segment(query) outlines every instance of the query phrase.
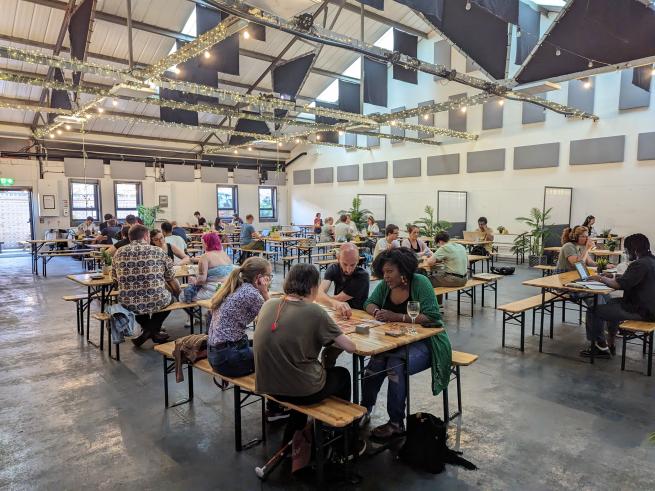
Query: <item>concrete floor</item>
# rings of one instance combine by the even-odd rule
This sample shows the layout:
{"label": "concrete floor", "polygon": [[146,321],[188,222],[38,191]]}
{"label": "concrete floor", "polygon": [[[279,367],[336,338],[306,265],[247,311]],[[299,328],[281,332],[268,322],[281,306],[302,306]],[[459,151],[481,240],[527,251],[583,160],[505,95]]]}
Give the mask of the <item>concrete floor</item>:
{"label": "concrete floor", "polygon": [[[48,279],[31,276],[29,258],[0,258],[0,489],[311,489],[281,467],[262,485],[252,469],[262,464],[281,441],[281,426],[272,426],[268,443],[237,454],[233,448],[232,392],[220,393],[207,376],[196,375],[196,396],[193,403],[164,411],[160,357],[148,342],[140,351],[125,343],[120,364],[110,359],[75,333],[74,306],[59,297],[81,291],[64,274],[80,271],[80,263],[64,258],[50,262]],[[640,348],[629,348],[628,371],[620,372],[620,359],[599,360],[593,367],[576,356],[584,341],[583,327],[556,322],[555,339],[545,341],[543,354],[538,353],[536,337],[527,339],[525,353],[500,347],[501,315],[492,308],[476,306],[475,317],[457,316],[453,299],[446,304],[445,317],[454,349],[480,354],[480,361],[463,371],[464,416],[451,424],[450,443],[480,468],[473,472],[454,467],[437,476],[416,471],[394,461],[390,451],[360,462],[358,472],[365,478],[356,489],[655,489],[655,445],[647,443],[647,434],[655,430],[655,377],[644,376]],[[441,399],[430,396],[430,374],[425,372],[412,377],[412,408],[442,415]],[[523,268],[501,282],[499,303],[538,293],[519,283],[536,274]],[[257,405],[244,410],[245,439],[255,436],[258,426]],[[185,334],[181,313],[168,319],[166,326],[173,337]],[[375,425],[387,421],[383,393],[373,415]],[[184,387],[172,384],[174,397]],[[519,343],[516,330],[507,339]]]}

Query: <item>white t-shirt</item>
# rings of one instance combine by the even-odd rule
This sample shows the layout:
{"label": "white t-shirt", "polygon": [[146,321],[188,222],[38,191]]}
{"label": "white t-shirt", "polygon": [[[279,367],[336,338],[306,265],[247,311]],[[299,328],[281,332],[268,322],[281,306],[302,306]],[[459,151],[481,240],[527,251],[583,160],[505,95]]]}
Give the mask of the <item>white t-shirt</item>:
{"label": "white t-shirt", "polygon": [[187,245],[183,238],[179,236],[176,235],[173,235],[165,237],[165,242],[169,244],[173,245],[177,247],[182,251],[186,251]]}
{"label": "white t-shirt", "polygon": [[348,224],[344,222],[338,222],[334,227],[334,233],[336,242],[343,242],[347,240],[347,234],[352,234],[352,233]]}
{"label": "white t-shirt", "polygon": [[[375,247],[373,256],[374,258],[382,252],[387,250],[389,246],[389,244],[386,239],[387,238],[380,238],[377,242]],[[391,244],[391,248],[396,248],[400,247],[400,243],[398,240],[394,240]]]}
{"label": "white t-shirt", "polygon": [[355,236],[356,235],[359,233],[356,223],[353,221],[351,221],[349,225],[349,228],[351,235]]}

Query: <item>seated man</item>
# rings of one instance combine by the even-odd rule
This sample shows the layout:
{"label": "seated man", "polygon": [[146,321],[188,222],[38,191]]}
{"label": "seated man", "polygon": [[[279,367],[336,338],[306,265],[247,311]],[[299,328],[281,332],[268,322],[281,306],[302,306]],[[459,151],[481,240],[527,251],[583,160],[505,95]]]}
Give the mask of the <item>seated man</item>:
{"label": "seated man", "polygon": [[102,244],[107,244],[111,245],[113,244],[112,240],[116,235],[121,233],[121,228],[118,223],[115,219],[112,218],[107,221],[107,226],[103,229],[101,229],[101,235],[97,237],[96,242]]}
{"label": "seated man", "polygon": [[132,340],[137,348],[150,338],[157,343],[165,342],[169,336],[160,332],[163,323],[170,312],[159,312],[173,302],[173,295],[180,296],[180,286],[174,275],[173,262],[161,248],[150,245],[150,235],[148,230],[145,226],[137,224],[131,227],[129,231],[129,237],[130,243],[120,248],[114,256],[112,267],[112,275],[118,289],[118,302],[136,314],[135,318],[142,328],[142,335]]}
{"label": "seated man", "polygon": [[173,227],[171,223],[167,222],[163,222],[161,225],[161,230],[164,237],[166,243],[176,247],[181,251],[186,252],[187,244],[184,239],[177,235],[173,235]]}
{"label": "seated man", "polygon": [[[259,233],[257,233],[253,225],[254,218],[252,214],[248,214],[246,217],[246,223],[242,225],[240,235],[240,248],[247,251],[250,250],[264,250],[265,245]],[[240,263],[242,263],[246,259],[247,255],[241,254]]]}
{"label": "seated man", "polygon": [[87,216],[85,221],[80,224],[77,228],[77,233],[79,234],[88,236],[95,235],[98,230],[97,226],[95,225],[93,217]]}
{"label": "seated man", "polygon": [[427,266],[433,266],[437,264],[443,264],[443,269],[438,269],[429,275],[433,287],[454,287],[463,286],[467,283],[468,257],[466,249],[460,244],[454,242],[450,242],[449,234],[445,231],[436,234],[435,241],[438,248],[433,256],[426,261]]}
{"label": "seated man", "polygon": [[[351,317],[351,309],[363,310],[364,303],[368,297],[369,285],[369,275],[362,267],[358,266],[359,260],[359,249],[352,243],[345,243],[339,248],[338,263],[329,266],[320,285],[317,302],[332,308],[345,317]],[[330,296],[327,292],[332,282],[334,283],[334,295]]]}
{"label": "seated man", "polygon": [[186,242],[188,239],[186,230],[182,227],[178,226],[177,222],[175,221],[171,221],[172,230],[172,234],[180,237]]}
{"label": "seated man", "polygon": [[114,218],[112,214],[105,214],[104,216],[104,220],[103,222],[99,224],[99,229],[100,233],[104,235],[104,230],[109,226],[108,224],[109,220],[113,219]]}
{"label": "seated man", "polygon": [[491,253],[493,249],[493,243],[494,237],[493,230],[488,226],[488,222],[486,217],[480,217],[478,220],[478,229],[476,229],[477,236],[479,241],[489,241],[490,243],[482,245],[489,255]]}
{"label": "seated man", "polygon": [[395,248],[400,247],[400,243],[398,239],[399,233],[399,227],[393,224],[388,224],[385,230],[385,237],[378,240],[375,247],[373,255],[374,260],[381,252]]}
{"label": "seated man", "polygon": [[[624,248],[631,262],[624,274],[613,277],[597,276],[591,278],[603,283],[612,288],[623,291],[623,298],[609,298],[605,304],[597,305],[595,309],[588,308],[586,321],[587,337],[592,344],[589,348],[581,352],[581,356],[590,356],[592,348],[595,356],[615,354],[615,340],[620,322],[627,320],[650,321],[655,321],[655,258],[651,252],[648,238],[642,234],[634,234],[627,237],[624,242]],[[604,340],[603,324],[607,322],[608,338]]]}
{"label": "seated man", "polygon": [[121,229],[120,234],[121,239],[117,241],[117,242],[107,249],[107,252],[112,256],[114,256],[118,249],[130,243],[128,233],[129,235],[130,225],[124,225]]}

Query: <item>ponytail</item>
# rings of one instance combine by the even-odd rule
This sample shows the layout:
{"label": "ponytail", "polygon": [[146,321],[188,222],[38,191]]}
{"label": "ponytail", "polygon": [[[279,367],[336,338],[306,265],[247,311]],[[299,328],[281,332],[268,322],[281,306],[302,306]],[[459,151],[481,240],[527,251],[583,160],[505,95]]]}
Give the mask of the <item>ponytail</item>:
{"label": "ponytail", "polygon": [[581,226],[579,225],[572,228],[568,227],[564,229],[561,239],[562,245],[568,242],[574,243],[578,242],[579,236],[589,230],[586,226]]}
{"label": "ponytail", "polygon": [[568,242],[569,242],[569,236],[572,230],[572,228],[570,227],[566,227],[563,231],[561,238],[561,244],[562,246]]}
{"label": "ponytail", "polygon": [[211,299],[211,309],[214,310],[218,309],[226,298],[233,293],[245,283],[252,283],[256,280],[257,276],[266,274],[270,265],[269,261],[260,257],[250,257],[245,261],[241,267],[235,267],[231,272],[227,279],[221,286]]}

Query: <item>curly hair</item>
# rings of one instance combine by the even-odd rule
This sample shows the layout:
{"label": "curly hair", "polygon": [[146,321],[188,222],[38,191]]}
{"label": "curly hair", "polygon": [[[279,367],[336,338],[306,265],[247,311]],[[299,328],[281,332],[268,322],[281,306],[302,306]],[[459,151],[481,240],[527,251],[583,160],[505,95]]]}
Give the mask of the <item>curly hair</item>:
{"label": "curly hair", "polygon": [[625,238],[624,243],[624,248],[628,251],[638,254],[641,257],[651,254],[650,249],[650,243],[647,237],[642,234],[638,233],[636,234],[632,234]]}
{"label": "curly hair", "polygon": [[411,249],[404,247],[394,248],[381,252],[375,259],[371,267],[372,272],[376,277],[380,278],[384,277],[383,270],[384,265],[388,263],[395,265],[398,269],[401,275],[409,281],[418,268],[418,260],[415,253]]}

